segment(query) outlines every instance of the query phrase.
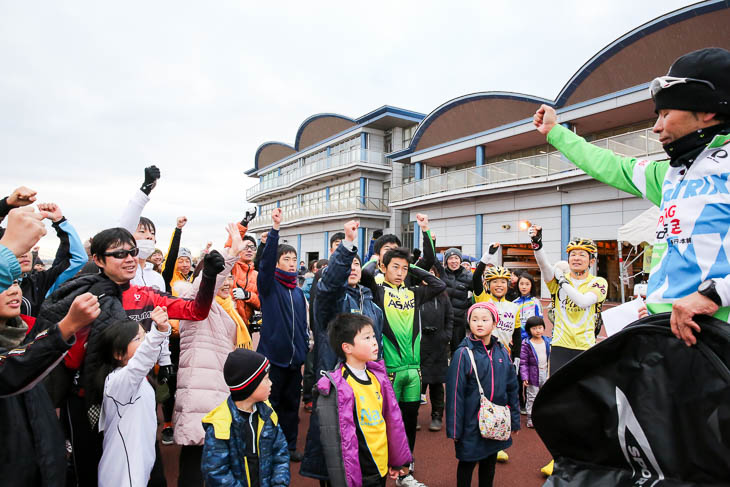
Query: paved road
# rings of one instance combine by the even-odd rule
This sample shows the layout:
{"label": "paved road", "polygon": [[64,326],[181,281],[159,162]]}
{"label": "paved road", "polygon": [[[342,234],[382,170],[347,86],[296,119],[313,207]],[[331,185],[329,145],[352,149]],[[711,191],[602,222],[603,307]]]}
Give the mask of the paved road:
{"label": "paved road", "polygon": [[[457,461],[454,452],[453,441],[447,438],[445,432],[429,432],[427,428],[430,421],[430,405],[420,407],[419,419],[422,429],[418,434],[415,447],[416,469],[416,477],[430,487],[451,487],[455,485]],[[505,464],[498,464],[494,484],[498,487],[536,487],[544,484],[545,478],[538,470],[550,460],[550,456],[534,429],[525,428],[525,416],[523,416],[522,429],[514,439],[514,444],[508,451],[511,459]],[[161,446],[169,487],[177,486],[179,446]],[[292,486],[300,487],[319,487],[319,482],[298,475],[299,464],[292,463]],[[299,448],[303,450],[310,415],[302,409],[300,413],[300,431],[298,439]],[[476,471],[472,485],[477,486]],[[388,486],[393,486],[395,482],[389,481]]]}

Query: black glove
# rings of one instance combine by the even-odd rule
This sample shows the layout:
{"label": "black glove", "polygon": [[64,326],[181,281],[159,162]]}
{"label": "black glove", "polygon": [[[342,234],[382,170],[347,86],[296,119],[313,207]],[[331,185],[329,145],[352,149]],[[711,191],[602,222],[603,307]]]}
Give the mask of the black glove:
{"label": "black glove", "polygon": [[170,365],[160,366],[158,373],[158,382],[161,384],[166,384],[172,376],[176,376],[176,371],[174,366],[171,363]]}
{"label": "black glove", "polygon": [[257,208],[254,207],[252,211],[246,211],[245,215],[241,221],[241,225],[245,227],[248,227],[248,225],[255,217],[257,213]]}
{"label": "black glove", "polygon": [[104,278],[93,284],[88,291],[99,298],[103,296],[108,296],[121,297],[121,290],[118,285],[109,279]]}
{"label": "black glove", "polygon": [[488,251],[490,255],[494,255],[497,251],[499,248],[499,244],[493,244],[489,247]]}
{"label": "black glove", "polygon": [[383,231],[382,229],[378,229],[373,232],[373,239],[377,239],[381,237],[383,235]]}
{"label": "black glove", "polygon": [[207,278],[214,278],[224,269],[225,263],[225,259],[217,250],[213,250],[207,254],[204,260],[203,276]]}
{"label": "black glove", "polygon": [[140,189],[143,192],[147,195],[149,195],[151,191],[156,185],[157,180],[160,178],[160,170],[154,164],[144,169],[145,176],[145,180]]}
{"label": "black glove", "polygon": [[543,245],[542,240],[542,228],[538,228],[540,229],[536,229],[536,233],[535,236],[532,236],[531,239],[532,244],[531,245],[533,250],[539,250],[541,249]]}

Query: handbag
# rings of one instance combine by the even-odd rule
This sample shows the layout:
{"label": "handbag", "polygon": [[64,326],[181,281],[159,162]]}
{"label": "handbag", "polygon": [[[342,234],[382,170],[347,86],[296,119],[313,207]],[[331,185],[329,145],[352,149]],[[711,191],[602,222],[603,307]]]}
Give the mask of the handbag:
{"label": "handbag", "polygon": [[489,399],[486,398],[481,384],[479,378],[475,360],[471,349],[467,349],[474,371],[480,395],[480,405],[478,413],[478,421],[480,433],[483,438],[500,441],[505,441],[510,438],[511,428],[511,414],[508,406],[503,406],[497,405],[492,402],[494,390],[494,374],[492,356],[490,352],[487,353],[492,364],[491,370],[492,384],[491,394]]}

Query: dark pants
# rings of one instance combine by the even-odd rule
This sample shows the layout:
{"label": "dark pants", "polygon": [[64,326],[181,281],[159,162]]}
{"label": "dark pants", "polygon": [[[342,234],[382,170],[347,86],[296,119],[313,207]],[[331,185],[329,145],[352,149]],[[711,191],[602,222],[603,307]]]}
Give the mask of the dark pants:
{"label": "dark pants", "polygon": [[88,419],[85,399],[71,392],[61,411],[62,416],[68,423],[73,452],[73,463],[78,487],[96,487],[98,483],[98,465],[103,452],[103,435],[96,430],[92,429]]}
{"label": "dark pants", "polygon": [[473,471],[478,462],[479,465],[478,475],[479,483],[479,487],[492,487],[495,473],[496,459],[497,455],[495,454],[477,462],[471,462],[459,461],[457,468],[457,487],[470,487],[471,485]]}
{"label": "dark pants", "polygon": [[[168,378],[167,384],[169,389],[170,396],[162,403],[163,420],[168,423],[172,422],[174,410],[176,388],[177,382],[177,373]],[[170,345],[171,361],[176,371],[179,363],[180,347],[180,337],[170,337]]]}
{"label": "dark pants", "polygon": [[[520,357],[520,353],[522,344],[522,328],[515,328],[513,334],[512,339],[513,345],[511,351],[511,355],[513,360]],[[520,407],[523,408],[525,407],[525,396],[524,387],[522,382],[519,378],[519,372],[516,371],[518,376],[519,391],[518,389]]]}
{"label": "dark pants", "polygon": [[148,487],[167,487],[167,485],[161,453],[159,447],[159,442],[155,442],[155,451],[156,457],[153,466],[148,483]]}
{"label": "dark pants", "polygon": [[400,408],[405,431],[408,441],[409,447],[413,455],[417,429],[418,414],[418,410],[420,406],[420,402],[398,402]]}
{"label": "dark pants", "polygon": [[203,480],[201,468],[203,446],[191,445],[185,445],[180,449],[178,487],[203,487]]}
{"label": "dark pants", "polygon": [[584,351],[557,346],[551,347],[549,362],[549,368],[550,376],[556,372],[570,361],[582,353]]}
{"label": "dark pants", "polygon": [[426,394],[426,389],[428,388],[431,405],[431,415],[432,419],[442,419],[444,410],[444,387],[443,383],[431,383],[427,384],[425,382],[422,386],[422,393]]}
{"label": "dark pants", "polygon": [[466,334],[466,326],[464,323],[454,320],[450,345],[450,347],[452,354],[458,347],[460,345]]}
{"label": "dark pants", "polygon": [[301,394],[302,380],[301,364],[285,368],[276,366],[272,364],[270,368],[269,375],[272,384],[270,398],[270,403],[278,415],[279,421],[287,441],[289,450],[295,450],[296,446],[299,420],[298,413]]}
{"label": "dark pants", "polygon": [[303,377],[302,397],[303,403],[312,402],[312,392],[317,380],[314,369],[315,354],[313,349],[307,353],[306,358]]}

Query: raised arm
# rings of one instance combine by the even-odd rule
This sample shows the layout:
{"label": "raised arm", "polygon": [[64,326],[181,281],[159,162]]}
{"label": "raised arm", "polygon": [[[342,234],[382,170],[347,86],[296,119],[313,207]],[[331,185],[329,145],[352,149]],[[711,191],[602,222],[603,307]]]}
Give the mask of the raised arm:
{"label": "raised arm", "polygon": [[160,176],[160,171],[156,166],[152,165],[144,169],[144,181],[140,189],[135,192],[129,201],[119,220],[119,226],[126,229],[133,234],[136,232],[142,212],[145,206],[150,200],[149,195],[151,191],[155,186]]}
{"label": "raised arm", "polygon": [[62,214],[60,209],[57,205],[50,203],[46,207],[53,221],[53,226],[61,243],[60,244],[53,263],[50,269],[43,271],[47,283],[46,293],[46,297],[66,281],[76,275],[79,270],[87,263],[88,258],[82,242],[74,228],[65,218]]}
{"label": "raised arm", "polygon": [[163,265],[161,274],[165,283],[166,290],[168,293],[172,293],[171,282],[174,275],[175,266],[179,252],[181,239],[181,233],[183,228],[187,222],[187,218],[184,216],[177,217],[176,227],[171,238],[170,244]]}
{"label": "raised arm", "polygon": [[412,264],[409,268],[409,275],[413,282],[423,282],[426,284],[412,288],[415,296],[416,306],[437,296],[446,289],[446,283],[432,274]]}
{"label": "raised arm", "polygon": [[420,213],[416,215],[417,223],[422,233],[423,249],[423,254],[416,264],[417,266],[426,271],[430,271],[436,260],[434,244],[430,231],[428,216]]}
{"label": "raised arm", "polygon": [[534,251],[535,257],[541,272],[542,277],[545,283],[551,283],[555,278],[555,276],[552,264],[548,260],[546,253],[543,248],[542,239],[542,227],[533,225],[528,231],[528,233],[531,239],[531,245]]}
{"label": "raised arm", "polygon": [[487,265],[497,265],[497,258],[496,253],[500,246],[501,245],[495,242],[490,244],[488,251],[483,254],[473,274],[472,279],[473,292],[475,296],[484,292],[483,281],[483,275]]}

